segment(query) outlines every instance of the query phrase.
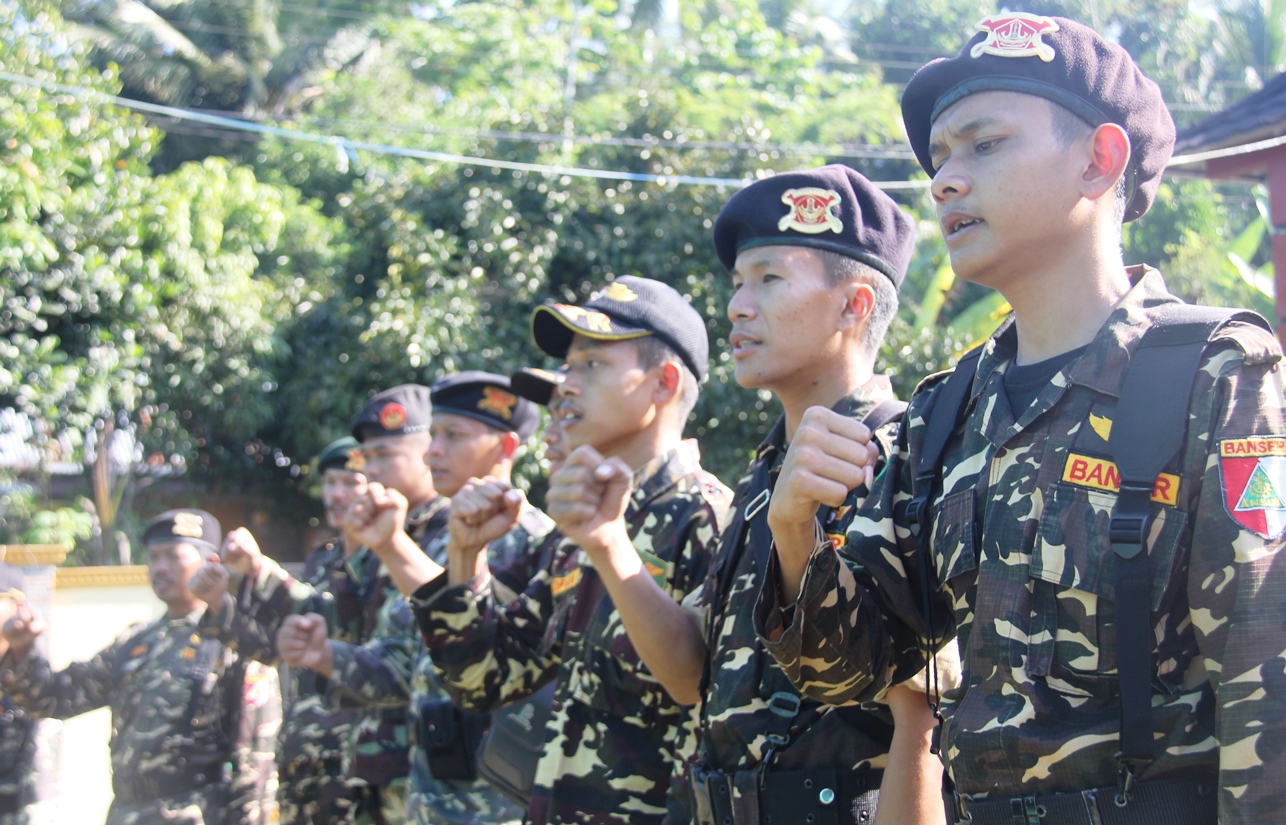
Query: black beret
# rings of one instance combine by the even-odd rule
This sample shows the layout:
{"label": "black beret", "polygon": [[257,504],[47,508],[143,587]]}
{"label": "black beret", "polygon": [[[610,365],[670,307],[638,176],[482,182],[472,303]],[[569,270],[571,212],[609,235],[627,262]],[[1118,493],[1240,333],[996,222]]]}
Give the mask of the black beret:
{"label": "black beret", "polygon": [[538,427],[540,415],[537,406],[532,402],[515,394],[507,377],[480,371],[468,371],[443,377],[431,386],[434,412],[443,412],[469,417],[503,432],[514,431],[523,439],[529,438]]}
{"label": "black beret", "polygon": [[551,400],[555,391],[565,380],[566,376],[562,371],[553,371],[536,368],[520,368],[511,375],[510,381],[513,391],[520,396],[543,406],[547,406]]}
{"label": "black beret", "polygon": [[362,410],[351,422],[351,433],[358,442],[374,437],[409,434],[428,430],[431,422],[431,404],[429,387],[417,384],[403,384],[373,395]]}
{"label": "black beret", "polygon": [[753,182],[733,195],[714,222],[713,241],[719,260],[731,272],[739,252],[747,248],[770,245],[802,246],[831,251],[857,260],[883,273],[897,286],[901,285],[913,252],[915,240],[915,223],[889,196],[856,171],[843,165],[831,165],[806,171],[781,173]]}
{"label": "black beret", "polygon": [[175,509],[166,511],[150,520],[144,527],[142,538],[144,544],[173,541],[189,543],[201,549],[217,552],[221,539],[220,523],[208,512],[195,509]]}
{"label": "black beret", "polygon": [[531,330],[534,341],[545,353],[557,358],[565,358],[575,333],[592,339],[610,341],[631,339],[654,335],[672,349],[699,381],[704,381],[708,367],[708,337],[704,320],[685,298],[672,287],[659,281],[635,276],[621,276],[596,294],[583,307],[557,303],[537,307],[531,318]]}
{"label": "black beret", "polygon": [[328,444],[321,452],[318,457],[318,472],[323,473],[329,469],[347,469],[360,470],[361,466],[352,466],[354,462],[359,465],[361,464],[360,458],[355,461],[354,453],[360,454],[359,442],[351,436],[345,436]]}
{"label": "black beret", "polygon": [[978,32],[957,57],[936,59],[919,70],[908,84],[900,101],[907,133],[918,160],[928,174],[935,174],[928,148],[931,125],[946,108],[971,94],[987,91],[1009,91],[1041,96],[1066,108],[1093,126],[1114,122],[1127,132],[1131,145],[1131,161],[1126,173],[1127,205],[1124,220],[1128,222],[1142,216],[1150,206],[1174,146],[1175,126],[1156,83],[1144,76],[1124,48],[1108,42],[1086,26],[1070,20],[1007,11],[987,18],[977,24]]}

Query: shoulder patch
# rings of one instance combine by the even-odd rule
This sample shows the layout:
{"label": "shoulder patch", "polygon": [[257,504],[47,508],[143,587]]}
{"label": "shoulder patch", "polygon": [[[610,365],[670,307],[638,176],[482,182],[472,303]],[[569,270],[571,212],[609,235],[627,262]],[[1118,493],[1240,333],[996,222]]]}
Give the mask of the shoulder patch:
{"label": "shoulder patch", "polygon": [[1250,365],[1272,364],[1281,360],[1282,352],[1279,342],[1273,334],[1257,325],[1240,321],[1234,321],[1221,328],[1211,340],[1229,342],[1240,348],[1245,357],[1245,364]]}
{"label": "shoulder patch", "polygon": [[1222,439],[1219,443],[1220,480],[1226,508],[1231,518],[1243,527],[1265,538],[1274,539],[1281,535],[1286,528],[1286,434]]}

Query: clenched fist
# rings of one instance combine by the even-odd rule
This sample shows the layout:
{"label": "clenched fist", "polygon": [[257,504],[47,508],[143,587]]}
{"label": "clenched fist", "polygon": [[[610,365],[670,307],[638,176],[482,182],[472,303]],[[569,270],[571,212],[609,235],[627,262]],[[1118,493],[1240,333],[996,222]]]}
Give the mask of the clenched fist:
{"label": "clenched fist", "polygon": [[560,531],[592,554],[606,544],[607,531],[623,527],[623,520],[632,487],[632,471],[620,458],[606,459],[591,446],[585,445],[572,452],[561,468],[550,477],[546,499],[549,516],[554,520]]}
{"label": "clenched fist", "polygon": [[212,553],[207,556],[206,563],[192,577],[188,585],[190,592],[198,599],[206,603],[209,611],[216,614],[222,611],[224,604],[224,597],[229,591],[229,572],[220,562],[220,556]]}
{"label": "clenched fist", "polygon": [[879,452],[870,430],[863,424],[823,407],[810,407],[804,414],[789,447],[769,507],[769,521],[772,526],[812,522],[820,505],[839,507],[852,489],[872,483]]}
{"label": "clenched fist", "polygon": [[258,576],[263,554],[252,534],[244,526],[230,531],[224,541],[220,557],[229,570],[243,576],[254,578]]}
{"label": "clenched fist", "polygon": [[329,643],[327,626],[323,617],[314,613],[303,615],[292,615],[284,619],[277,635],[277,647],[282,660],[292,667],[303,667],[315,670],[329,676],[333,666],[333,655]]}
{"label": "clenched fist", "polygon": [[9,645],[10,652],[16,657],[20,658],[26,654],[39,636],[43,634],[47,628],[46,622],[40,617],[38,612],[27,601],[20,601],[15,614],[4,624],[3,634]]}
{"label": "clenched fist", "polygon": [[393,537],[404,525],[407,517],[408,505],[407,499],[398,491],[373,482],[368,485],[365,493],[355,498],[345,517],[345,534],[358,543],[370,548],[378,554],[392,543]]}

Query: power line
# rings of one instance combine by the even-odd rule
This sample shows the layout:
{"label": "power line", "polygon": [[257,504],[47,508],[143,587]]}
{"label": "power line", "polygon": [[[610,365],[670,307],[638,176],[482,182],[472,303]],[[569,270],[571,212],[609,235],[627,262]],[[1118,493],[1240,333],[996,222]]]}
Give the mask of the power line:
{"label": "power line", "polygon": [[[333,146],[337,152],[350,156],[359,151],[458,165],[476,166],[551,175],[665,184],[742,187],[752,179],[722,178],[705,176],[652,174],[502,160],[394,146],[350,139],[339,135],[325,135],[267,125],[244,120],[192,111],[115,96],[82,87],[55,83],[1,71],[0,79],[13,83],[69,95],[81,100],[110,104],[137,111],[215,126],[234,131],[251,132],[304,142]],[[872,181],[875,185],[887,190],[910,190],[927,188],[928,180],[908,180],[904,181]]]}

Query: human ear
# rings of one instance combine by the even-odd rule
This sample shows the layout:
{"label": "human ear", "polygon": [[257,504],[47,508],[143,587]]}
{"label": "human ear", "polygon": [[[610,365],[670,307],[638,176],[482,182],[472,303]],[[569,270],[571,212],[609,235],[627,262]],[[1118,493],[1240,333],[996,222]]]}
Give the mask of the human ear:
{"label": "human ear", "polygon": [[1114,197],[1118,181],[1125,174],[1131,155],[1130,139],[1122,127],[1112,122],[1098,126],[1086,139],[1087,163],[1081,177],[1081,194],[1088,199],[1095,200],[1105,195]]}
{"label": "human ear", "polygon": [[867,283],[856,280],[850,280],[844,284],[844,288],[841,292],[844,303],[841,309],[839,320],[839,329],[848,329],[859,325],[870,316],[874,308],[875,296],[874,289]]}
{"label": "human ear", "polygon": [[667,402],[678,395],[681,390],[682,382],[681,368],[671,360],[661,364],[660,372],[654,394],[654,402],[659,405]]}

